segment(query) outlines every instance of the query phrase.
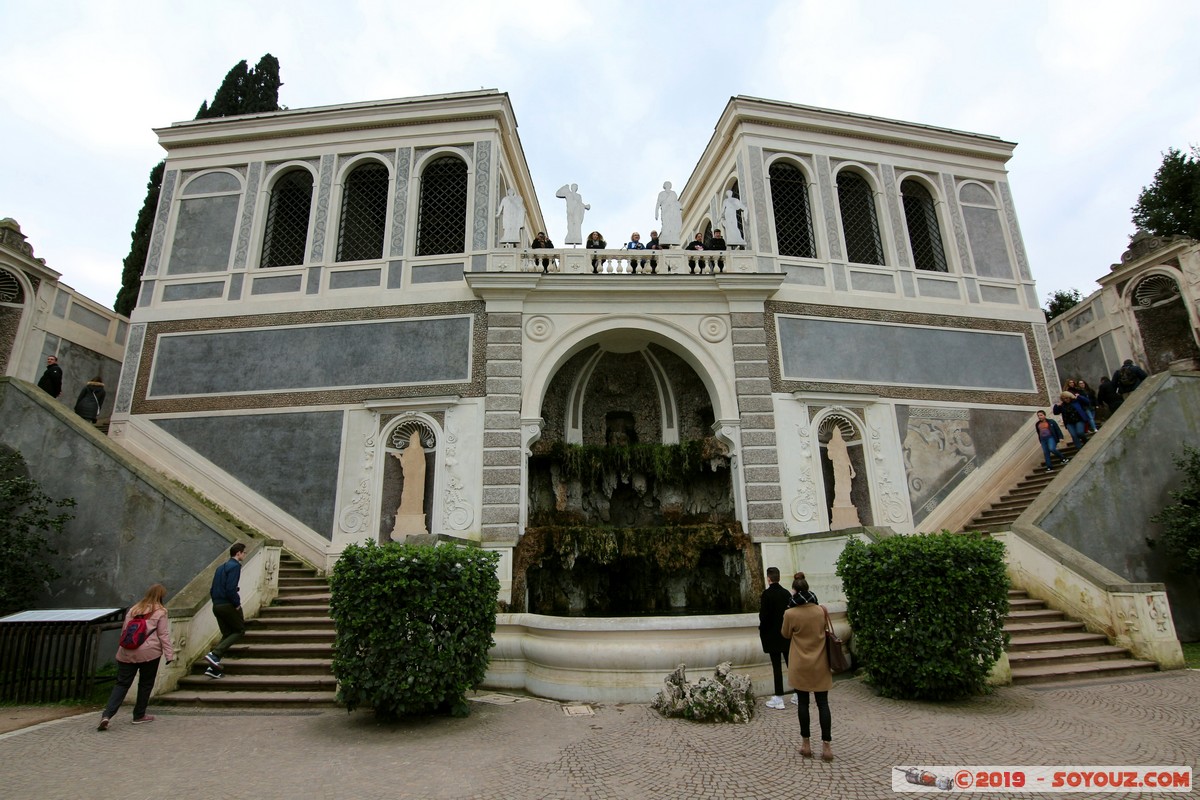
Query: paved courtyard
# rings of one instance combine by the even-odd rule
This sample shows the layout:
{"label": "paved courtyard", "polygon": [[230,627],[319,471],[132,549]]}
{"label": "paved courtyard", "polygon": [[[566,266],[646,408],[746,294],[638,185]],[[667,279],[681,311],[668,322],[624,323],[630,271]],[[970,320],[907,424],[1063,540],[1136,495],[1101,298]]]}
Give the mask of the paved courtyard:
{"label": "paved courtyard", "polygon": [[[108,732],[97,733],[95,712],[0,735],[0,795],[4,800],[186,798],[242,799],[399,798],[724,798],[749,799],[896,798],[890,778],[894,765],[1171,765],[1196,767],[1200,746],[1200,672],[1193,669],[1119,681],[1041,688],[1005,687],[986,697],[946,704],[899,702],[878,698],[858,679],[839,680],[831,694],[836,760],[830,764],[798,757],[799,736],[795,711],[762,710],[749,725],[703,725],[661,718],[645,704],[596,705],[591,716],[568,716],[562,704],[526,698],[505,704],[474,702],[468,719],[435,718],[383,726],[367,713],[323,710],[289,712],[215,711],[150,707],[158,721],[134,727],[126,705]],[[1104,797],[1141,797],[1134,792]]]}

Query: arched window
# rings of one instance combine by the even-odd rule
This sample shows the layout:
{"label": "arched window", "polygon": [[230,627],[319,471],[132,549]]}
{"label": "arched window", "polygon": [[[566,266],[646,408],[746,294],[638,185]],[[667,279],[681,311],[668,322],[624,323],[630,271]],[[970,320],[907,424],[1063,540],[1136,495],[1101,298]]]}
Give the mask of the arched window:
{"label": "arched window", "polygon": [[416,256],[460,253],[465,252],[465,237],[468,181],[467,164],[456,156],[445,156],[436,159],[426,167],[422,175],[418,222]]}
{"label": "arched window", "polygon": [[807,258],[815,258],[816,254],[807,180],[803,172],[794,165],[778,160],[770,166],[769,173],[776,238],[779,255]]}
{"label": "arched window", "polygon": [[382,258],[388,199],[389,176],[387,168],[379,162],[370,161],[362,164],[351,171],[344,181],[341,208],[337,257],[338,262],[378,259]]}
{"label": "arched window", "polygon": [[286,173],[276,182],[272,190],[267,216],[261,263],[263,267],[295,266],[304,264],[312,199],[313,178],[310,172],[300,167]]}
{"label": "arched window", "polygon": [[837,175],[838,198],[842,221],[843,236],[846,244],[848,260],[853,263],[879,265],[884,265],[883,252],[873,192],[865,179],[852,171],[844,170]]}
{"label": "arched window", "polygon": [[909,178],[901,183],[901,193],[910,245],[916,269],[943,272],[948,272],[948,267],[933,199],[928,190],[919,182]]}

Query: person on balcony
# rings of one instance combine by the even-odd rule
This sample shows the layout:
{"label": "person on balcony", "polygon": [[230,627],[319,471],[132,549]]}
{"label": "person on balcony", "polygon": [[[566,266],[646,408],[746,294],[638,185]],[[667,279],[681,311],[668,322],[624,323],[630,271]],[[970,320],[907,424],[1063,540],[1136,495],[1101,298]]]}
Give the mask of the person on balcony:
{"label": "person on balcony", "polygon": [[[644,250],[645,246],[640,242],[640,234],[636,231],[632,232],[630,241],[626,244],[624,249],[629,250]],[[645,259],[639,259],[629,258],[629,268],[631,274],[636,274],[639,267],[644,270],[647,263]]]}
{"label": "person on balcony", "polygon": [[[586,249],[606,249],[608,245],[599,231],[593,231],[588,236],[585,246]],[[606,264],[606,259],[601,258],[593,254],[592,259],[593,274],[598,273],[599,268]]]}
{"label": "person on balcony", "polygon": [[[705,249],[712,250],[723,251],[727,249],[727,245],[720,229],[714,229],[710,240],[706,242]],[[723,273],[724,261],[723,257],[719,257],[716,263],[716,268]]]}
{"label": "person on balcony", "polygon": [[[552,249],[554,245],[544,232],[539,231],[537,235],[530,245],[530,249]],[[550,258],[543,258],[539,261],[544,273],[548,273],[548,269],[550,262]],[[539,262],[535,258],[535,263]]]}
{"label": "person on balcony", "polygon": [[[695,251],[702,251],[705,249],[703,241],[703,233],[696,233],[692,242],[685,246],[684,250]],[[695,258],[689,258],[689,268],[690,274],[695,274],[698,260],[701,274],[705,271],[703,261]]]}

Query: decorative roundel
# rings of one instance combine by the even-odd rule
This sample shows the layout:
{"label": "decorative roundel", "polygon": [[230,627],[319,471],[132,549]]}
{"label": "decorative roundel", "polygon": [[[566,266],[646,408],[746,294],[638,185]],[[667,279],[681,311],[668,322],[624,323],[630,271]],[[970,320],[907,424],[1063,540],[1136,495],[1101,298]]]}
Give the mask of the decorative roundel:
{"label": "decorative roundel", "polygon": [[699,333],[705,340],[711,343],[716,343],[725,339],[728,333],[728,325],[723,318],[715,316],[709,316],[702,319],[699,324]]}
{"label": "decorative roundel", "polygon": [[531,317],[525,324],[525,333],[533,341],[541,342],[550,338],[554,332],[554,323],[547,317],[539,315]]}
{"label": "decorative roundel", "polygon": [[19,302],[21,295],[21,287],[15,276],[6,270],[0,269],[0,302],[9,303]]}
{"label": "decorative roundel", "polygon": [[1134,298],[1137,305],[1147,307],[1172,299],[1180,294],[1179,284],[1169,276],[1159,274],[1149,276],[1138,284],[1134,293]]}

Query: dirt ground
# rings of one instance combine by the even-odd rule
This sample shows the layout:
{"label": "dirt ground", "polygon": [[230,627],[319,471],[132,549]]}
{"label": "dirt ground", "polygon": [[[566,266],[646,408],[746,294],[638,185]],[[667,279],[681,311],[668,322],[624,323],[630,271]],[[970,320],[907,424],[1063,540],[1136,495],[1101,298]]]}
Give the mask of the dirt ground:
{"label": "dirt ground", "polygon": [[8,733],[45,722],[93,711],[97,712],[101,710],[100,706],[84,705],[34,705],[28,706],[19,705],[15,706],[0,706],[0,734]]}

